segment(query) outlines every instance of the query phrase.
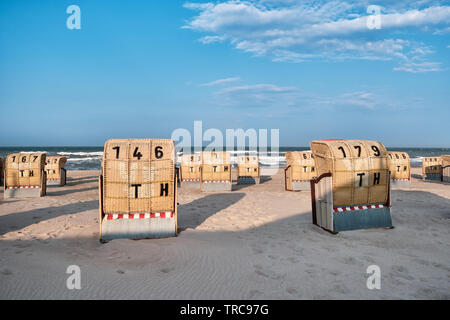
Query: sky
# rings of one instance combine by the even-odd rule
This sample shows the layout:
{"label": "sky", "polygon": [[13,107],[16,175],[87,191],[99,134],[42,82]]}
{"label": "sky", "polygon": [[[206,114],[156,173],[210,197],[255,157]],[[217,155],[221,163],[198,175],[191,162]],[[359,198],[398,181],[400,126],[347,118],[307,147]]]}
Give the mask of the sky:
{"label": "sky", "polygon": [[[194,120],[202,121],[203,129],[216,128],[224,132],[228,129],[279,129],[280,146],[307,146],[311,140],[334,138],[379,140],[388,146],[409,147],[450,147],[450,1],[299,1],[295,0],[211,1],[125,1],[1,0],[0,5],[0,146],[101,146],[109,138],[170,138],[174,129],[183,128],[193,132]],[[68,29],[67,20],[74,21],[66,10],[72,4],[80,8],[80,29]]]}

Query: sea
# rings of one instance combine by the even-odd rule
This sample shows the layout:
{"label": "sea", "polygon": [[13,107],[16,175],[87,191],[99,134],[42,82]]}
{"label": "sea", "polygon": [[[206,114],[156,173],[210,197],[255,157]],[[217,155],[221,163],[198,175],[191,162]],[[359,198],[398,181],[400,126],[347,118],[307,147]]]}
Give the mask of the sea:
{"label": "sea", "polygon": [[[5,158],[9,153],[26,152],[30,153],[35,152],[42,152],[48,155],[59,155],[67,157],[66,169],[71,170],[99,170],[101,166],[101,161],[103,153],[103,146],[93,147],[81,147],[77,146],[55,147],[42,147],[0,147],[0,157]],[[264,152],[253,151],[254,154],[258,153],[260,156],[260,164],[262,168],[267,168],[280,166],[281,167],[285,166],[285,152],[290,151],[304,151],[310,149],[307,147],[280,147],[279,150],[271,150]],[[438,156],[446,154],[450,154],[450,148],[387,148],[391,151],[403,151],[409,154],[411,161],[411,165],[417,167],[422,165],[422,159],[425,157]],[[238,150],[230,151],[232,164],[237,164],[237,156],[244,154],[249,151]],[[179,158],[183,152],[177,152]]]}

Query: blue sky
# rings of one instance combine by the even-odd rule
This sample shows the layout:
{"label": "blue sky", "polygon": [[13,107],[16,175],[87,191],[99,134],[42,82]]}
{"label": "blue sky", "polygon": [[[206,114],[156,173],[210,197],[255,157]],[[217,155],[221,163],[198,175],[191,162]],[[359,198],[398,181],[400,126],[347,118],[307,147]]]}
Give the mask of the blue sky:
{"label": "blue sky", "polygon": [[[46,1],[2,0],[0,7],[0,145],[102,145],[108,138],[169,138],[175,128],[193,129],[193,120],[202,120],[204,128],[280,129],[280,144],[284,146],[307,146],[311,140],[326,138],[349,138],[376,139],[390,146],[425,146],[450,147],[450,58],[450,6],[448,1],[298,1],[292,0],[212,1]],[[68,30],[66,8],[73,3],[81,8],[81,30]],[[379,5],[381,29],[368,29],[368,5]]]}

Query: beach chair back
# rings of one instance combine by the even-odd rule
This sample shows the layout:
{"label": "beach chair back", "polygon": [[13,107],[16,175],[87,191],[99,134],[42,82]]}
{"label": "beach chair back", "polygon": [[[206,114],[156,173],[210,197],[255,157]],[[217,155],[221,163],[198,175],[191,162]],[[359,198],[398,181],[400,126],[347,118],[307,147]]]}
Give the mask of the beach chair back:
{"label": "beach chair back", "polygon": [[177,235],[177,205],[175,167],[176,161],[174,144],[173,140],[161,139],[113,139],[105,142],[102,164],[102,174],[100,178],[100,201],[101,241],[117,238],[130,238],[135,239],[173,236]]}
{"label": "beach chair back", "polygon": [[37,197],[44,196],[46,192],[46,175],[44,170],[45,166],[46,157],[45,153],[14,153],[8,155],[5,162],[5,198],[20,197]]}

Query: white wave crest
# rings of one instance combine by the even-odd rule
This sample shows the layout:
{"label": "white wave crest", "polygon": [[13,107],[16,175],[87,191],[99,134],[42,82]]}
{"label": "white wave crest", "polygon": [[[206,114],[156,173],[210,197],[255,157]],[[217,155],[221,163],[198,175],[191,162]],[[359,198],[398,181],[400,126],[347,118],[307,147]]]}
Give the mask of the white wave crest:
{"label": "white wave crest", "polygon": [[68,158],[67,161],[70,162],[79,162],[96,161],[101,161],[102,158],[100,157],[86,157],[84,158]]}
{"label": "white wave crest", "polygon": [[103,156],[103,152],[60,152],[56,153],[59,155],[63,155],[72,156],[70,155],[77,156]]}

